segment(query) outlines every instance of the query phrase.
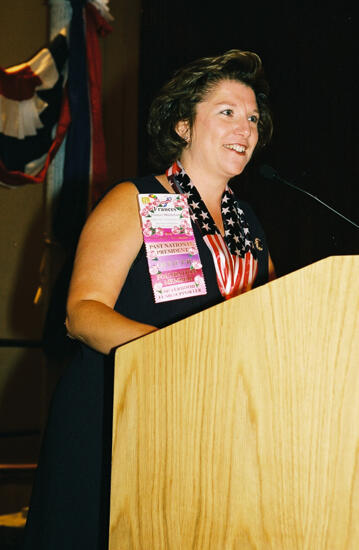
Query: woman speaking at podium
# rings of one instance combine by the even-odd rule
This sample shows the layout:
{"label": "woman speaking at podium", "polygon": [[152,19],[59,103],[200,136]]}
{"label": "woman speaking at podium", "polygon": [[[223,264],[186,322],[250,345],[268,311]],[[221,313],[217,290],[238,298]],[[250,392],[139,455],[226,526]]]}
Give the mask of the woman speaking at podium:
{"label": "woman speaking at podium", "polygon": [[91,214],[80,237],[68,298],[66,323],[69,336],[80,342],[78,353],[66,370],[55,392],[50,410],[25,533],[23,550],[105,549],[107,545],[110,481],[112,403],[112,352],[116,347],[253,288],[275,277],[262,227],[249,205],[238,200],[228,182],[243,171],[256,149],[264,146],[272,135],[272,119],[267,103],[268,86],[264,76],[261,60],[255,53],[231,49],[222,55],[200,59],[177,71],[156,97],[150,110],[148,128],[152,144],[151,158],[155,169],[154,174],[118,184],[108,192]]}

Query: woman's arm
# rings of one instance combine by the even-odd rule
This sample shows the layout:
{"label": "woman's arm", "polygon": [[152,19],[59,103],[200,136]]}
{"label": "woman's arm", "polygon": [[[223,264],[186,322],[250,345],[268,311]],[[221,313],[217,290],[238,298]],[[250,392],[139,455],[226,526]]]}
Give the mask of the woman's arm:
{"label": "woman's arm", "polygon": [[106,195],[89,217],[82,232],[78,245],[68,297],[66,326],[70,337],[74,338],[103,353],[109,353],[114,347],[133,339],[156,330],[154,326],[136,322],[114,311],[114,306],[126,279],[129,270],[140,249],[143,241],[137,202],[137,190],[133,183],[127,182],[117,186]]}

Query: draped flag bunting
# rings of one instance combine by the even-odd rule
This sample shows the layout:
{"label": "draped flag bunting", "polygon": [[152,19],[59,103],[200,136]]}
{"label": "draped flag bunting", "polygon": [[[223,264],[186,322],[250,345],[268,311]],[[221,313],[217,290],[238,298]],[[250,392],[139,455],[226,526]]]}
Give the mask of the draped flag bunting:
{"label": "draped flag bunting", "polygon": [[68,65],[69,79],[68,93],[69,97],[70,111],[72,116],[71,124],[67,133],[63,174],[63,184],[58,202],[53,226],[55,238],[70,250],[75,246],[84,221],[86,217],[91,168],[91,121],[89,97],[88,76],[86,53],[86,40],[83,16],[83,0],[71,0],[72,14],[69,30],[69,41],[71,46]]}
{"label": "draped flag bunting", "polygon": [[[63,183],[58,202],[53,226],[55,238],[71,251],[75,248],[88,208],[88,203],[92,203],[103,191],[106,180],[105,146],[102,127],[101,106],[101,55],[97,38],[97,34],[105,34],[111,30],[109,25],[92,3],[86,5],[86,11],[83,10],[84,0],[71,0],[72,14],[69,31],[70,50],[69,55],[69,84],[68,89],[70,109],[72,119],[67,135],[63,175]],[[88,195],[91,188],[91,196]]]}
{"label": "draped flag bunting", "polygon": [[[33,58],[24,64],[7,69],[0,68],[0,182],[8,186],[16,186],[28,183],[40,183],[44,181],[48,165],[58,149],[68,128],[70,121],[70,113],[66,94],[64,90],[66,79],[68,52],[65,28],[51,42],[48,48],[43,49]],[[55,137],[52,136],[56,126]]]}
{"label": "draped flag bunting", "polygon": [[91,203],[94,204],[98,200],[105,190],[107,173],[105,145],[102,122],[101,89],[102,70],[101,61],[101,53],[99,43],[97,36],[106,36],[112,29],[107,20],[101,13],[106,13],[95,8],[98,4],[87,3],[86,8],[86,33],[87,55],[88,62],[90,98],[92,129],[92,168]]}
{"label": "draped flag bunting", "polygon": [[[82,198],[90,192],[89,202],[93,203],[105,190],[106,176],[105,146],[102,126],[101,103],[101,55],[97,36],[104,36],[112,30],[109,23],[112,19],[107,6],[109,0],[71,0],[72,14],[69,29],[62,29],[50,43],[29,61],[11,68],[0,68],[0,184],[10,187],[17,187],[25,184],[44,182],[48,168],[65,137],[70,138],[71,148],[66,145],[65,162],[67,169],[64,173],[62,187],[67,189],[81,173],[82,186],[87,188]],[[66,157],[70,154],[73,158],[80,153],[81,163],[74,174],[68,167],[74,163]],[[65,191],[60,203],[68,200],[69,191]],[[80,78],[76,68],[80,66],[84,83]]]}
{"label": "draped flag bunting", "polygon": [[[102,124],[101,83],[102,78],[101,55],[98,38],[112,31],[110,23],[113,19],[109,12],[107,0],[48,0],[50,12],[51,38],[50,44],[31,59],[21,65],[0,70],[0,184],[11,187],[47,182],[46,189],[46,207],[49,214],[45,234],[47,244],[60,243],[66,253],[64,264],[59,273],[50,297],[43,335],[43,349],[47,355],[60,358],[71,349],[64,326],[66,297],[74,253],[78,238],[89,209],[105,191],[106,181],[106,166],[105,145]],[[42,289],[46,282],[46,265],[50,258],[48,245],[45,250],[39,277],[40,283],[34,302],[38,303],[42,295]]]}

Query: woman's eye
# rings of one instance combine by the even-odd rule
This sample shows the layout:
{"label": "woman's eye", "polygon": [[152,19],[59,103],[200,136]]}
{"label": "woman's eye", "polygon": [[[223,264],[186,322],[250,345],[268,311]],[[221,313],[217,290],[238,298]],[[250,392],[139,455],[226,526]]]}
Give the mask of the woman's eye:
{"label": "woman's eye", "polygon": [[259,117],[256,115],[251,115],[248,119],[249,121],[255,123],[256,125],[259,121]]}
{"label": "woman's eye", "polygon": [[231,116],[233,114],[233,110],[231,109],[226,109],[220,112],[226,116]]}

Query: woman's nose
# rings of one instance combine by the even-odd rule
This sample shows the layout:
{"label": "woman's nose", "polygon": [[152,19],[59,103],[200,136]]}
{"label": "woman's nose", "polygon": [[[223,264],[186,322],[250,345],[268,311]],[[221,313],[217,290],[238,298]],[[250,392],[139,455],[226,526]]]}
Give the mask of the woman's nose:
{"label": "woman's nose", "polygon": [[251,130],[250,121],[246,118],[240,118],[236,123],[236,125],[235,130],[238,135],[243,135],[246,137],[250,136]]}

